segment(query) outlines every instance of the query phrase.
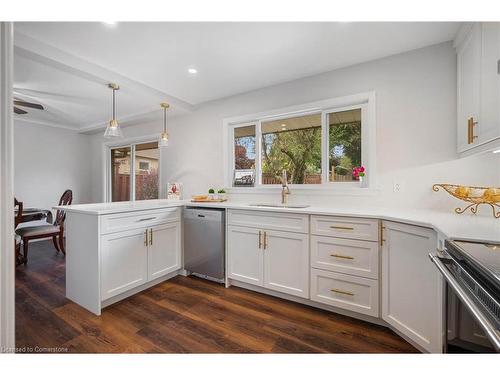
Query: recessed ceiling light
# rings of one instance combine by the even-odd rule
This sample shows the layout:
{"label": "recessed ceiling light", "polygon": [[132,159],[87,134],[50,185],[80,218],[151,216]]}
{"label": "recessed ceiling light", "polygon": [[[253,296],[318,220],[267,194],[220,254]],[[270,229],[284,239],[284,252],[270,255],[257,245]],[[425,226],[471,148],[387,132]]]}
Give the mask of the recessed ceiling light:
{"label": "recessed ceiling light", "polygon": [[282,127],[286,127],[286,124],[281,124]]}
{"label": "recessed ceiling light", "polygon": [[188,68],[188,73],[192,74],[196,74],[198,72],[197,69],[193,68]]}

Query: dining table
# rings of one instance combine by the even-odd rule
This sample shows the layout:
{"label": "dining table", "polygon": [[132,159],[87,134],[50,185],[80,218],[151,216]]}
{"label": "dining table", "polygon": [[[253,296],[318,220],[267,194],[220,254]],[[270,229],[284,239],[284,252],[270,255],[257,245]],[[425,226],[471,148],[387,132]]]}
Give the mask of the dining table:
{"label": "dining table", "polygon": [[[48,209],[34,208],[23,208],[22,212],[22,216],[21,223],[23,223],[33,221],[37,221],[45,219],[48,223],[52,223],[53,219],[52,211]],[[18,211],[16,208],[14,213],[16,217],[18,213]]]}

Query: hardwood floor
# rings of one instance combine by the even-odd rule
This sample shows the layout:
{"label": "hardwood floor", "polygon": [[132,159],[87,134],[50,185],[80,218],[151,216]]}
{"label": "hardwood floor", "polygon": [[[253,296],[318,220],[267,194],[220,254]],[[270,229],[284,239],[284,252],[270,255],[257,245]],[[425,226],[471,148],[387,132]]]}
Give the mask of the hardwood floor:
{"label": "hardwood floor", "polygon": [[105,309],[99,318],[65,298],[65,270],[64,259],[61,254],[57,254],[50,241],[32,243],[28,265],[16,267],[16,344],[20,352],[41,351],[107,353],[327,353],[413,353],[417,350],[388,329],[336,314],[234,287],[227,289],[220,285],[195,278],[179,276],[111,306]]}

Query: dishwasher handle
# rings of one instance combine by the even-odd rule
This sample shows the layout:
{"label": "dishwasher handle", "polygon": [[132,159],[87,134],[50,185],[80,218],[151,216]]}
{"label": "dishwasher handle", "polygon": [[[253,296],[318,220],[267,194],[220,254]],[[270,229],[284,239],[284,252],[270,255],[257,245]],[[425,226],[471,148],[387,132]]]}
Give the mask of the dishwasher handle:
{"label": "dishwasher handle", "polygon": [[452,274],[443,263],[440,257],[432,253],[428,253],[431,260],[436,266],[445,279],[449,286],[453,290],[482,328],[494,346],[496,351],[500,353],[500,333],[496,328],[484,314],[476,305],[462,286],[457,281]]}

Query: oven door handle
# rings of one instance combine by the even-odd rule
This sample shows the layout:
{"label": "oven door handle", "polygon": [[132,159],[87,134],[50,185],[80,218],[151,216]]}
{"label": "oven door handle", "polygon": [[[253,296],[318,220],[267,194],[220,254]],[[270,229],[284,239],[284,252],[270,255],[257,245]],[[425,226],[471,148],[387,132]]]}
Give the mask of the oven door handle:
{"label": "oven door handle", "polygon": [[464,289],[456,280],[450,271],[446,267],[440,258],[440,257],[435,254],[429,253],[430,260],[434,263],[449,285],[482,328],[494,346],[496,351],[500,353],[500,332],[493,326],[489,320],[475,304]]}

